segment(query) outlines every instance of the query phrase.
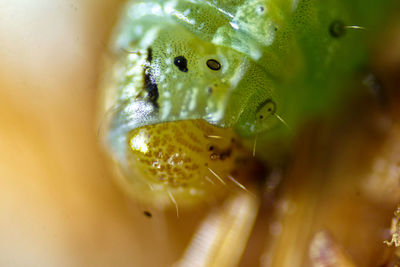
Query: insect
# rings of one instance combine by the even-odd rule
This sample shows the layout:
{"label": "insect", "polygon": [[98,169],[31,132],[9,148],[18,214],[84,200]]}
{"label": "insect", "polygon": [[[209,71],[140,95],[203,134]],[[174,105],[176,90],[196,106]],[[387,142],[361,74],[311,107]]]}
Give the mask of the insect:
{"label": "insect", "polygon": [[[257,165],[246,141],[257,139],[257,159],[264,163],[277,152],[269,146],[278,139],[288,140],[309,118],[324,116],[341,108],[343,102],[354,93],[344,89],[357,69],[366,62],[367,44],[377,30],[390,1],[345,1],[289,0],[285,1],[247,0],[228,1],[224,0],[153,0],[128,2],[112,43],[112,49],[116,59],[109,69],[103,107],[107,111],[106,142],[109,150],[116,163],[124,187],[140,200],[160,206],[167,206],[171,204],[188,205],[215,198],[230,184],[245,190],[248,173]],[[239,169],[246,170],[247,175],[239,174]]]}

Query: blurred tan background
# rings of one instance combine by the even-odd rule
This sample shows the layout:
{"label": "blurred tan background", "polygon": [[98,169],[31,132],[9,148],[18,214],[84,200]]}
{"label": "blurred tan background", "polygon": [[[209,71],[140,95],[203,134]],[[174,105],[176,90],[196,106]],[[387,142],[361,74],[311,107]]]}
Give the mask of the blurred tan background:
{"label": "blurred tan background", "polygon": [[[143,216],[138,207],[129,203],[115,186],[105,168],[105,162],[99,150],[94,120],[96,109],[96,89],[100,55],[106,46],[108,33],[122,1],[108,0],[1,0],[0,5],[0,266],[151,266],[157,259],[148,257],[142,252],[151,248],[151,242],[137,238],[140,227],[132,227],[133,223],[147,225],[150,221]],[[162,258],[163,252],[155,252]]]}

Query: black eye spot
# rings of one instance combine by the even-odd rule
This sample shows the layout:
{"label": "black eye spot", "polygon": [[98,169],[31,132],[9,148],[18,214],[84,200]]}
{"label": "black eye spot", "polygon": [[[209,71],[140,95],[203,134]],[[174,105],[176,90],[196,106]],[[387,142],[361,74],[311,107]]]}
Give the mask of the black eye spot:
{"label": "black eye spot", "polygon": [[261,5],[259,6],[257,6],[255,12],[256,10],[256,14],[259,15],[263,15],[264,11],[265,11],[265,7]]}
{"label": "black eye spot", "polygon": [[215,148],[212,146],[211,146],[209,147],[209,151],[211,151]]}
{"label": "black eye spot", "polygon": [[187,63],[187,59],[183,56],[179,56],[174,58],[174,63],[178,68],[180,71],[184,72],[188,72]]}
{"label": "black eye spot", "polygon": [[207,65],[211,70],[215,70],[216,71],[221,69],[221,65],[217,60],[213,59],[209,59],[206,64],[207,64]]}
{"label": "black eye spot", "polygon": [[335,38],[338,38],[344,35],[345,33],[345,25],[342,21],[338,20],[334,20],[330,25],[329,30],[331,36]]}
{"label": "black eye spot", "polygon": [[148,211],[144,211],[143,213],[146,217],[151,218],[152,216],[152,214]]}

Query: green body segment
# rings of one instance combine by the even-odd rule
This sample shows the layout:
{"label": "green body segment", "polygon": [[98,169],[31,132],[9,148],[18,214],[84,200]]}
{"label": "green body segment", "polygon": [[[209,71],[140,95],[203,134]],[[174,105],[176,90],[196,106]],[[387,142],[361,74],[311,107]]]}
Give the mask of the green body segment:
{"label": "green body segment", "polygon": [[[368,43],[377,31],[392,1],[285,0],[229,0],[155,0],[128,3],[116,35],[113,49],[118,58],[114,71],[114,84],[109,97],[109,107],[116,106],[111,125],[111,142],[119,142],[122,150],[125,143],[119,138],[131,130],[142,126],[178,120],[203,119],[217,126],[232,127],[243,137],[259,136],[261,140],[270,136],[284,134],[289,126],[294,131],[307,119],[340,109],[340,103],[352,94],[342,89],[351,76],[365,63]],[[346,25],[354,25],[366,28],[366,30],[345,29]],[[338,26],[338,32],[332,32],[336,22]]]}

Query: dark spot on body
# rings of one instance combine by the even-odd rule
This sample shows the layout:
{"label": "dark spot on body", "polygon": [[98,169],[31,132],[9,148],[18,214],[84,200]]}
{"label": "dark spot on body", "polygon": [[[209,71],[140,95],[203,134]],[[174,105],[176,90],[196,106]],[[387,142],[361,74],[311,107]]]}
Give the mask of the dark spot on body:
{"label": "dark spot on body", "polygon": [[336,20],[332,22],[329,27],[329,32],[332,37],[337,38],[338,38],[344,35],[346,31],[345,30],[345,25],[342,21],[338,20]]}
{"label": "dark spot on body", "polygon": [[147,50],[147,59],[146,59],[148,63],[151,63],[152,61],[152,49],[149,47]]}
{"label": "dark spot on body", "polygon": [[159,106],[157,102],[159,96],[158,87],[156,82],[152,74],[151,69],[152,54],[152,50],[150,47],[147,49],[147,53],[148,51],[146,62],[148,63],[143,67],[144,73],[143,71],[144,79],[144,89],[147,91],[149,100],[150,100],[155,107],[158,108]]}
{"label": "dark spot on body", "polygon": [[211,146],[209,147],[209,151],[211,151],[215,148],[212,146]]}
{"label": "dark spot on body", "polygon": [[262,12],[265,10],[263,6],[259,6],[259,11]]}
{"label": "dark spot on body", "polygon": [[183,56],[179,56],[174,58],[174,65],[176,65],[180,71],[184,72],[188,72],[187,63],[187,59]]}
{"label": "dark spot on body", "polygon": [[213,90],[213,88],[212,87],[208,87],[208,93],[211,94],[212,94]]}
{"label": "dark spot on body", "polygon": [[158,108],[159,107],[157,101],[157,100],[159,96],[158,87],[153,76],[152,77],[151,71],[149,67],[145,67],[144,76],[144,87],[145,89],[148,93],[149,100],[154,104],[154,106]]}
{"label": "dark spot on body", "polygon": [[221,69],[221,65],[217,60],[213,59],[208,59],[206,63],[209,69],[210,68],[212,70],[217,71]]}
{"label": "dark spot on body", "polygon": [[143,213],[146,217],[151,218],[152,217],[152,213],[148,211],[144,211]]}

